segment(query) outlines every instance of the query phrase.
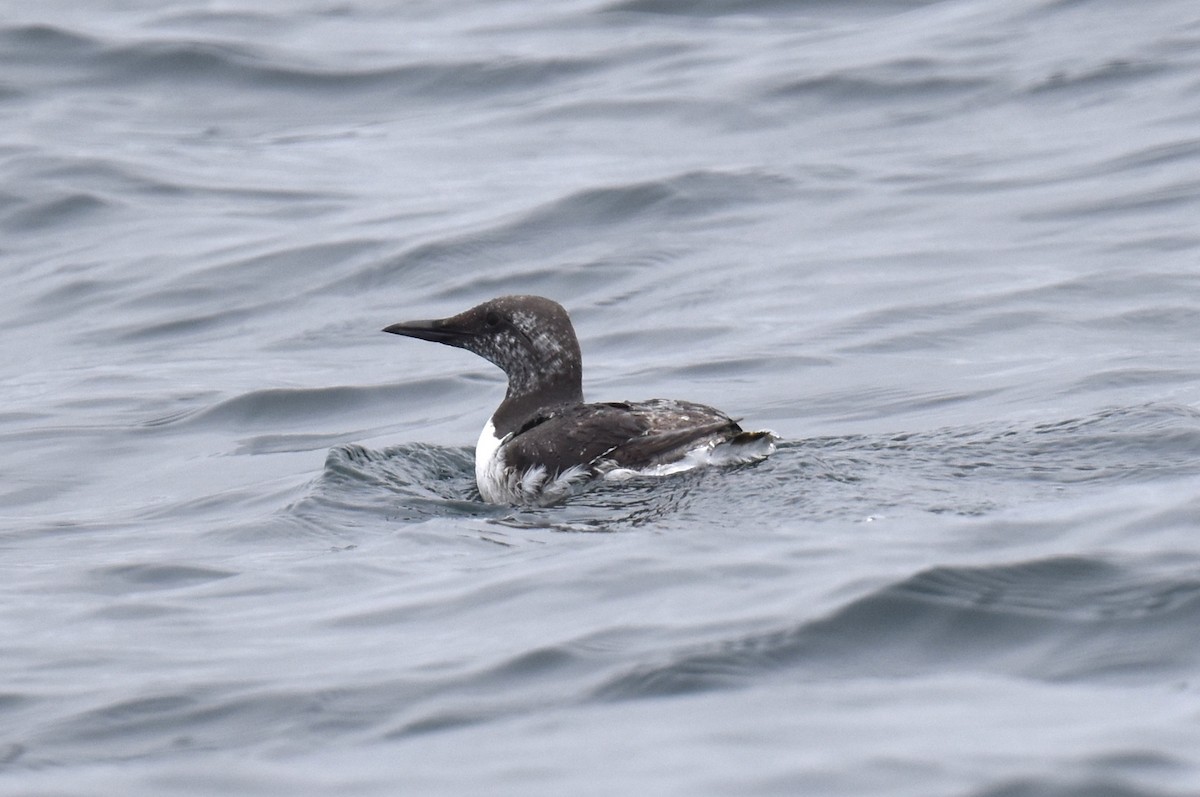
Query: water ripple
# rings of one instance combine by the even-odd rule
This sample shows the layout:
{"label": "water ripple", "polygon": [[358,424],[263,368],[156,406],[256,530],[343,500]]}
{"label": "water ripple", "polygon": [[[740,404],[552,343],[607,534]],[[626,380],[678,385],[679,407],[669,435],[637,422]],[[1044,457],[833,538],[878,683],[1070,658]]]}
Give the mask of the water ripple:
{"label": "water ripple", "polygon": [[605,230],[612,234],[654,227],[682,218],[699,223],[728,207],[761,202],[786,190],[790,183],[784,177],[762,172],[728,172],[704,170],[681,173],[654,180],[580,190],[499,221],[483,229],[443,236],[414,246],[383,264],[363,269],[351,279],[324,284],[318,289],[319,293],[361,291],[390,284],[405,275],[434,274],[444,281],[443,270],[480,262],[494,262],[505,259],[507,253],[526,250],[538,241],[549,240],[560,248],[569,240],[592,242]]}
{"label": "water ripple", "polygon": [[[1164,578],[1096,559],[1060,558],[997,566],[933,568],[854,600],[830,616],[772,632],[731,639],[699,651],[679,654],[666,663],[641,667],[608,682],[595,693],[598,699],[642,697],[733,687],[756,679],[762,672],[786,669],[813,677],[820,675],[887,677],[909,676],[943,667],[976,667],[1045,680],[1093,679],[1106,674],[1136,679],[1157,678],[1162,670],[1188,669],[1200,660],[1200,648],[1184,630],[1200,620],[1200,580]],[[1142,643],[1129,646],[1131,634]]]}

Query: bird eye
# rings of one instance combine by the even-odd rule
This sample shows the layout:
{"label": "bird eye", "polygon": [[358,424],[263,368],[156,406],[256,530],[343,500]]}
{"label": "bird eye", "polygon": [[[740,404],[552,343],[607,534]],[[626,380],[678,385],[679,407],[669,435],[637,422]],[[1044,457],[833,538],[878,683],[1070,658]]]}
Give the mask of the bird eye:
{"label": "bird eye", "polygon": [[494,312],[488,312],[485,318],[485,325],[489,328],[496,328],[500,323],[500,318],[498,314]]}

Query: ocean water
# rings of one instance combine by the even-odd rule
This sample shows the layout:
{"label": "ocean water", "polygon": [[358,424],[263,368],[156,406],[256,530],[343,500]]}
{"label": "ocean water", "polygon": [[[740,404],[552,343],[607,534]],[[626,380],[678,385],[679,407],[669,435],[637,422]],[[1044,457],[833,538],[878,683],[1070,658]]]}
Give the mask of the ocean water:
{"label": "ocean water", "polygon": [[[52,0],[0,5],[0,380],[0,793],[16,795],[774,794],[999,797],[1175,797],[1200,791],[1200,9],[1192,0],[857,0],[591,0],[499,2]],[[472,354],[380,333],[393,321],[449,315],[498,294],[553,296],[571,311],[582,342],[589,399],[683,398],[712,404],[785,438],[774,457],[756,466],[601,486],[554,508],[484,506],[473,485],[472,444],[504,391],[501,372]]]}

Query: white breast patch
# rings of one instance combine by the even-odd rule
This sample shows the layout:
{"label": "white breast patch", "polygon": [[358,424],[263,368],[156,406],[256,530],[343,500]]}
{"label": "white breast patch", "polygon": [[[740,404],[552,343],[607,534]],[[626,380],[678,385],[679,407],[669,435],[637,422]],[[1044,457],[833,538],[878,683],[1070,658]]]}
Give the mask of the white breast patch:
{"label": "white breast patch", "polygon": [[497,436],[494,424],[490,418],[482,430],[477,442],[475,457],[475,469],[477,485],[484,500],[490,503],[501,503],[505,501],[502,488],[503,476],[503,463],[498,456],[498,452],[504,440]]}

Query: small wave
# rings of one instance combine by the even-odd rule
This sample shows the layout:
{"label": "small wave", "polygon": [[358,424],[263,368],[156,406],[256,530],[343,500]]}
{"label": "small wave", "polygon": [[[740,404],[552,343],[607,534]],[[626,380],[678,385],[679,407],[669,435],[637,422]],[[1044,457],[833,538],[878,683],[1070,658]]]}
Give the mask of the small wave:
{"label": "small wave", "polygon": [[1187,208],[1200,203],[1200,181],[1188,179],[1165,185],[1125,192],[1121,195],[1109,194],[1100,199],[1063,202],[1023,216],[1024,220],[1040,222],[1077,219],[1092,220],[1116,216],[1128,216],[1132,214],[1156,214],[1165,210]]}
{"label": "small wave", "polygon": [[[215,318],[230,315],[235,317],[250,310],[259,314],[263,307],[278,301],[279,293],[295,283],[305,284],[317,273],[327,273],[346,263],[353,264],[370,258],[379,244],[371,239],[352,239],[314,244],[287,243],[264,253],[240,257],[223,257],[214,264],[192,270],[162,281],[160,285],[132,296],[120,304],[121,308],[145,308],[162,311],[189,310],[195,315],[196,308],[204,302],[221,308],[209,315]],[[142,328],[136,325],[123,327],[130,336],[141,336]],[[255,297],[259,297],[257,302],[248,306],[233,297]],[[274,290],[263,293],[257,290],[264,285],[273,286]]]}
{"label": "small wave", "polygon": [[78,192],[38,201],[17,208],[0,217],[0,228],[10,233],[41,232],[50,228],[71,225],[78,225],[87,220],[92,220],[101,212],[114,206],[113,202],[90,193]]}
{"label": "small wave", "polygon": [[186,178],[180,173],[159,173],[147,164],[121,159],[114,153],[99,157],[73,153],[69,156],[52,154],[42,151],[32,151],[22,157],[20,165],[23,173],[37,180],[70,183],[82,182],[95,186],[106,195],[182,198],[207,195],[217,199],[245,199],[280,200],[288,203],[337,200],[337,195],[324,192],[298,190],[259,185],[238,186],[236,181],[220,180],[209,183],[203,180]]}
{"label": "small wave", "polygon": [[1060,776],[1059,777],[1027,778],[1011,780],[972,793],[969,797],[1180,797],[1179,793],[1164,791],[1126,782],[1118,778],[1072,778]]}
{"label": "small wave", "polygon": [[1184,405],[1152,404],[1110,409],[1088,417],[1034,426],[1026,449],[1041,475],[1053,479],[1056,473],[1068,481],[1075,481],[1081,476],[1089,480],[1150,480],[1172,475],[1193,475],[1200,471],[1195,452],[1200,449],[1200,410]]}
{"label": "small wave", "polygon": [[912,433],[811,438],[781,445],[770,466],[756,474],[763,497],[780,496],[802,508],[808,518],[840,518],[915,511],[976,515],[1039,498],[1063,498],[1065,488],[1155,481],[1167,477],[1200,475],[1200,411],[1186,405],[1157,404],[1109,409],[1096,414],[1053,422],[946,428]]}
{"label": "small wave", "polygon": [[226,310],[208,313],[196,313],[156,323],[140,322],[133,326],[112,330],[114,339],[125,342],[131,342],[180,337],[194,338],[198,334],[210,330],[225,330],[226,334],[234,334],[231,330],[238,321],[253,317],[254,311],[247,308],[235,308]]}
{"label": "small wave", "polygon": [[791,182],[785,178],[770,173],[702,170],[682,173],[659,180],[583,190],[535,210],[522,221],[523,225],[534,228],[555,229],[570,226],[589,228],[645,219],[648,215],[658,220],[681,218],[702,218],[717,210],[731,205],[777,197]]}
{"label": "small wave", "polygon": [[[117,278],[107,283],[87,277],[57,283],[33,301],[40,307],[51,307],[58,311],[74,307],[80,310],[106,302],[113,322],[93,331],[86,341],[107,346],[114,342],[142,342],[186,337],[193,346],[202,333],[212,338],[230,338],[246,334],[242,322],[255,320],[279,305],[287,291],[297,285],[307,286],[315,273],[328,274],[370,258],[377,245],[371,240],[355,240],[308,245],[283,245],[263,254],[232,258],[222,253],[215,264],[186,270],[174,277],[165,277],[151,286],[139,286],[141,290],[127,290],[131,280]],[[307,343],[317,339],[328,343],[328,328],[308,333]],[[289,336],[279,345],[294,350],[298,342],[296,336]],[[355,332],[361,340],[361,327]]]}
{"label": "small wave", "polygon": [[92,572],[94,588],[100,591],[126,594],[131,591],[166,590],[187,587],[233,577],[235,572],[220,569],[164,563],[142,563],[107,567]]}
{"label": "small wave", "polygon": [[476,95],[493,96],[496,92],[530,90],[595,70],[601,64],[584,58],[511,58],[470,61],[429,62],[371,67],[320,68],[288,62],[290,56],[244,45],[207,41],[149,40],[109,47],[94,56],[92,81],[130,85],[183,81],[195,84],[323,93],[369,92],[382,91],[392,96],[407,95],[440,99]]}
{"label": "small wave", "polygon": [[31,300],[31,306],[68,318],[74,313],[81,312],[112,300],[123,293],[129,281],[107,275],[103,279],[90,276],[64,279],[47,287],[45,291]]}
{"label": "small wave", "polygon": [[1091,89],[1106,89],[1113,86],[1135,82],[1160,75],[1168,71],[1166,67],[1155,63],[1112,60],[1091,68],[1075,72],[1057,71],[1034,83],[1027,88],[1027,92],[1032,95],[1065,91],[1076,91]]}
{"label": "small wave", "polygon": [[906,676],[950,666],[956,670],[976,668],[1048,680],[1092,678],[1105,674],[1159,678],[1164,669],[1189,669],[1200,659],[1200,646],[1187,630],[1200,621],[1200,580],[1158,577],[1096,559],[1065,557],[989,567],[938,567],[918,574],[853,601],[826,618],[768,633],[742,637],[679,655],[665,663],[640,667],[606,683],[594,695],[599,699],[640,697],[732,687],[752,681],[770,670],[797,669],[846,676]]}
{"label": "small wave", "polygon": [[[764,15],[769,16],[810,14],[819,9],[823,13],[835,12],[846,5],[826,0],[697,0],[693,2],[681,3],[670,0],[623,0],[605,7],[601,10],[608,13],[617,12],[696,17],[714,17],[730,15]],[[903,10],[929,4],[935,0],[866,0],[852,4],[854,14],[866,11],[889,9]]]}
{"label": "small wave", "polygon": [[145,26],[160,29],[175,29],[191,31],[202,30],[210,30],[232,34],[245,34],[251,30],[270,32],[287,23],[287,16],[278,16],[264,12],[239,9],[215,7],[200,11],[165,9],[160,16],[148,22]]}
{"label": "small wave", "polygon": [[[357,291],[395,283],[400,274],[428,274],[436,284],[444,284],[449,266],[500,261],[519,252],[527,259],[532,241],[550,241],[560,250],[574,242],[591,243],[608,231],[614,234],[635,228],[658,227],[665,222],[683,219],[701,223],[726,208],[763,201],[780,195],[790,184],[790,180],[771,173],[703,170],[686,172],[654,180],[585,189],[567,195],[476,231],[454,234],[416,245],[391,260],[362,271],[351,278],[321,285],[319,293]],[[477,278],[473,272],[463,277],[471,282]]]}
{"label": "small wave", "polygon": [[[1123,367],[1125,368],[1113,368],[1091,374],[1076,381],[1069,389],[1071,393],[1098,391],[1106,393],[1126,387],[1137,386],[1161,386],[1175,384],[1195,384],[1200,375],[1197,371],[1157,368]],[[1189,309],[1180,312],[1184,319],[1180,329],[1197,329],[1200,322],[1200,313]],[[1144,323],[1152,324],[1168,322],[1171,313],[1152,313],[1150,318]]]}
{"label": "small wave", "polygon": [[308,63],[290,53],[230,40],[162,37],[118,42],[49,25],[0,28],[0,47],[19,56],[25,64],[43,64],[49,77],[102,86],[182,85],[326,94],[383,92],[390,97],[406,96],[442,100],[450,97],[493,96],[498,92],[534,90],[604,68],[606,62],[582,57],[506,57],[394,63],[366,66],[343,64],[325,66]]}
{"label": "small wave", "polygon": [[97,39],[48,24],[31,24],[14,26],[0,27],[0,48],[19,54],[24,58],[32,57],[39,59],[50,56],[54,57],[95,51],[100,46]]}
{"label": "small wave", "polygon": [[1165,144],[1157,144],[1120,155],[1103,162],[1096,170],[1095,174],[1112,174],[1130,171],[1136,171],[1159,166],[1193,163],[1200,157],[1200,139],[1189,137],[1182,140]]}
{"label": "small wave", "polygon": [[[550,698],[538,684],[557,682],[573,670],[585,670],[592,664],[569,645],[534,648],[447,684],[449,694],[428,701],[431,705],[418,707],[411,718],[383,734],[383,738],[391,740],[423,735],[474,725],[530,712],[538,707],[555,705],[562,698]],[[430,683],[424,691],[427,698],[430,692],[443,691],[436,685]],[[493,699],[479,699],[482,694],[500,696]],[[473,694],[477,697],[463,698],[463,694]]]}
{"label": "small wave", "polygon": [[[328,739],[330,730],[335,727],[342,731],[366,729],[379,720],[380,715],[397,710],[398,696],[410,697],[403,684],[384,684],[345,689],[323,689],[310,685],[273,688],[248,677],[235,682],[195,684],[185,687],[126,691],[103,704],[64,718],[49,733],[55,744],[74,750],[74,761],[111,763],[128,758],[140,758],[191,749],[232,749],[257,743],[262,728],[287,728],[299,738]],[[35,763],[26,759],[27,768]]]}
{"label": "small wave", "polygon": [[391,521],[416,521],[432,517],[456,515],[487,514],[490,508],[481,502],[475,484],[473,454],[469,449],[448,448],[423,444],[410,444],[379,450],[351,444],[334,447],[329,451],[321,474],[302,499],[288,508],[288,513],[322,525],[335,521],[339,517],[382,516]]}
{"label": "small wave", "polygon": [[919,97],[946,96],[977,92],[991,87],[994,81],[979,77],[950,76],[942,74],[911,74],[916,70],[893,64],[884,67],[813,76],[790,82],[776,88],[772,93],[776,98],[815,97],[832,102],[860,102],[876,104],[882,102],[907,102]]}
{"label": "small wave", "polygon": [[392,405],[396,402],[430,402],[443,393],[451,380],[439,379],[411,381],[399,385],[359,386],[342,386],[318,388],[271,388],[256,390],[223,400],[208,408],[175,421],[179,423],[258,429],[282,426],[310,430],[315,418],[333,416],[367,407]]}

